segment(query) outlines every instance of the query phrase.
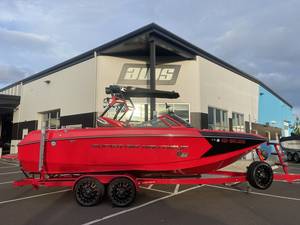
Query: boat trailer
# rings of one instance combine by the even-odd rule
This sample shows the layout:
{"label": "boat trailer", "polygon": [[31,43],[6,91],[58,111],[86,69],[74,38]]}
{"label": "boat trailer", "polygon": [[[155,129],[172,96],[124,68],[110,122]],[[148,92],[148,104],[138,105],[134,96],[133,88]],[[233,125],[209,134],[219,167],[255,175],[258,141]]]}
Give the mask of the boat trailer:
{"label": "boat trailer", "polygon": [[[23,186],[30,185],[37,190],[40,186],[53,187],[70,187],[74,190],[75,197],[78,203],[83,206],[92,206],[98,204],[105,194],[105,189],[109,189],[107,192],[111,200],[113,205],[121,207],[127,206],[134,201],[136,193],[140,186],[144,185],[167,184],[188,184],[192,185],[215,184],[224,184],[248,182],[255,188],[266,189],[271,185],[272,181],[283,181],[291,183],[300,180],[300,174],[291,174],[288,170],[288,166],[283,159],[283,153],[278,144],[270,143],[275,148],[279,161],[276,165],[281,166],[283,173],[273,173],[272,168],[270,175],[272,177],[268,180],[268,184],[260,185],[256,178],[258,174],[257,165],[270,167],[265,161],[261,149],[255,149],[259,159],[259,161],[255,161],[251,163],[246,172],[238,172],[218,170],[210,173],[193,176],[157,176],[141,177],[128,173],[101,173],[69,174],[47,174],[44,167],[43,145],[41,145],[40,152],[40,159],[39,163],[40,173],[32,174],[29,175],[24,172],[26,178],[14,182],[13,186]],[[91,200],[85,196],[91,196],[95,199]],[[262,176],[262,181],[264,181]]]}

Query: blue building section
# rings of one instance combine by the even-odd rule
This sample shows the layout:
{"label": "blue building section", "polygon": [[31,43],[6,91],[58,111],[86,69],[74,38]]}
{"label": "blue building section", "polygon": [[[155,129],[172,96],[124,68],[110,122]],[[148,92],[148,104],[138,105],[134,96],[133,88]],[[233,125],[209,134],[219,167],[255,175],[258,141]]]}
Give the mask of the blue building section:
{"label": "blue building section", "polygon": [[282,136],[286,136],[290,135],[290,130],[287,125],[291,123],[293,119],[292,112],[292,108],[264,88],[260,86],[259,89],[259,99],[258,118],[258,122],[261,124],[268,124],[271,126],[277,127],[282,129]]}

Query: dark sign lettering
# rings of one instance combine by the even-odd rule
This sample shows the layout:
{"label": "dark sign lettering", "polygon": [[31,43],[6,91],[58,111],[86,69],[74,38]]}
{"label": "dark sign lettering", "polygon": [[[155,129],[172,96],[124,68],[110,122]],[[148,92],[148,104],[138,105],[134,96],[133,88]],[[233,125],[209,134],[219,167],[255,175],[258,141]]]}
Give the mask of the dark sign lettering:
{"label": "dark sign lettering", "polygon": [[[143,64],[124,64],[121,71],[118,81],[118,85],[119,84],[144,85],[149,83],[150,77],[150,72],[149,65]],[[181,65],[157,65],[156,68],[155,72],[157,85],[173,85],[176,83],[180,69]]]}

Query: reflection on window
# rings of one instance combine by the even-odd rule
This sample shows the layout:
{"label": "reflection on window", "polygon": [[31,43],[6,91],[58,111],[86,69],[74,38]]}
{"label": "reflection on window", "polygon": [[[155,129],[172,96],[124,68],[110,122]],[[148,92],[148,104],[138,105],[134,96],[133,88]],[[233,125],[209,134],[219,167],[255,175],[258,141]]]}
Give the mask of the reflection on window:
{"label": "reflection on window", "polygon": [[179,126],[177,123],[172,120],[168,118],[164,118],[164,119],[170,126],[175,127]]}
{"label": "reflection on window", "polygon": [[[174,112],[175,114],[183,119],[187,122],[190,122],[190,115],[189,104],[175,103],[171,104],[168,104],[169,108],[169,110]],[[165,114],[167,112],[166,105],[167,104],[162,104],[160,103],[156,105],[156,108],[158,115]]]}
{"label": "reflection on window", "polygon": [[232,115],[232,127],[233,131],[239,131],[241,132],[245,131],[244,119],[244,115],[242,114],[233,112]]}
{"label": "reflection on window", "polygon": [[46,129],[59,129],[60,127],[60,110],[52,110],[54,111],[50,111],[43,113],[42,114],[42,118]]}
{"label": "reflection on window", "polygon": [[145,121],[145,113],[146,115],[145,110],[145,104],[135,104],[135,108],[131,121],[134,122],[140,122]]}
{"label": "reflection on window", "polygon": [[228,112],[225,110],[220,109],[212,107],[208,107],[208,125],[209,129],[222,130],[228,130]]}
{"label": "reflection on window", "polygon": [[[166,114],[168,110],[172,111],[187,122],[190,122],[190,115],[189,104],[184,104],[178,103],[168,104],[169,107],[167,111],[166,107],[166,103],[160,103],[156,104],[156,110],[158,115]],[[135,106],[135,107],[133,115],[131,119],[131,123],[139,123],[151,119],[149,118],[150,114],[150,105],[148,104],[141,103],[137,103],[133,105]],[[115,107],[110,108],[106,115],[107,117],[112,118],[113,118],[119,106],[113,106]],[[125,121],[129,119],[131,112],[127,112],[123,118],[121,120],[125,122]],[[119,119],[122,114],[123,110],[124,109],[121,109],[120,114],[117,119]],[[148,114],[148,118],[146,118],[147,116]],[[145,111],[147,110],[148,112]]]}

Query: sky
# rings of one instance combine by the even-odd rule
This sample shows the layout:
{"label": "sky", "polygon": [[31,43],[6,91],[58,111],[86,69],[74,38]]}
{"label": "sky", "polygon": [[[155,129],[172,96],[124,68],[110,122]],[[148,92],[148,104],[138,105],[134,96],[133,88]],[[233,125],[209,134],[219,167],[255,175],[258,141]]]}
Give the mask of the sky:
{"label": "sky", "polygon": [[208,1],[196,0],[148,0],[111,0],[107,1],[97,0],[53,0],[49,1],[27,0],[20,1],[10,0],[0,0],[0,88],[96,47],[150,23],[154,22],[210,53],[222,59],[261,80],[294,106],[294,113],[300,114],[300,44],[299,40],[300,30],[300,1],[296,0],[263,0]]}

